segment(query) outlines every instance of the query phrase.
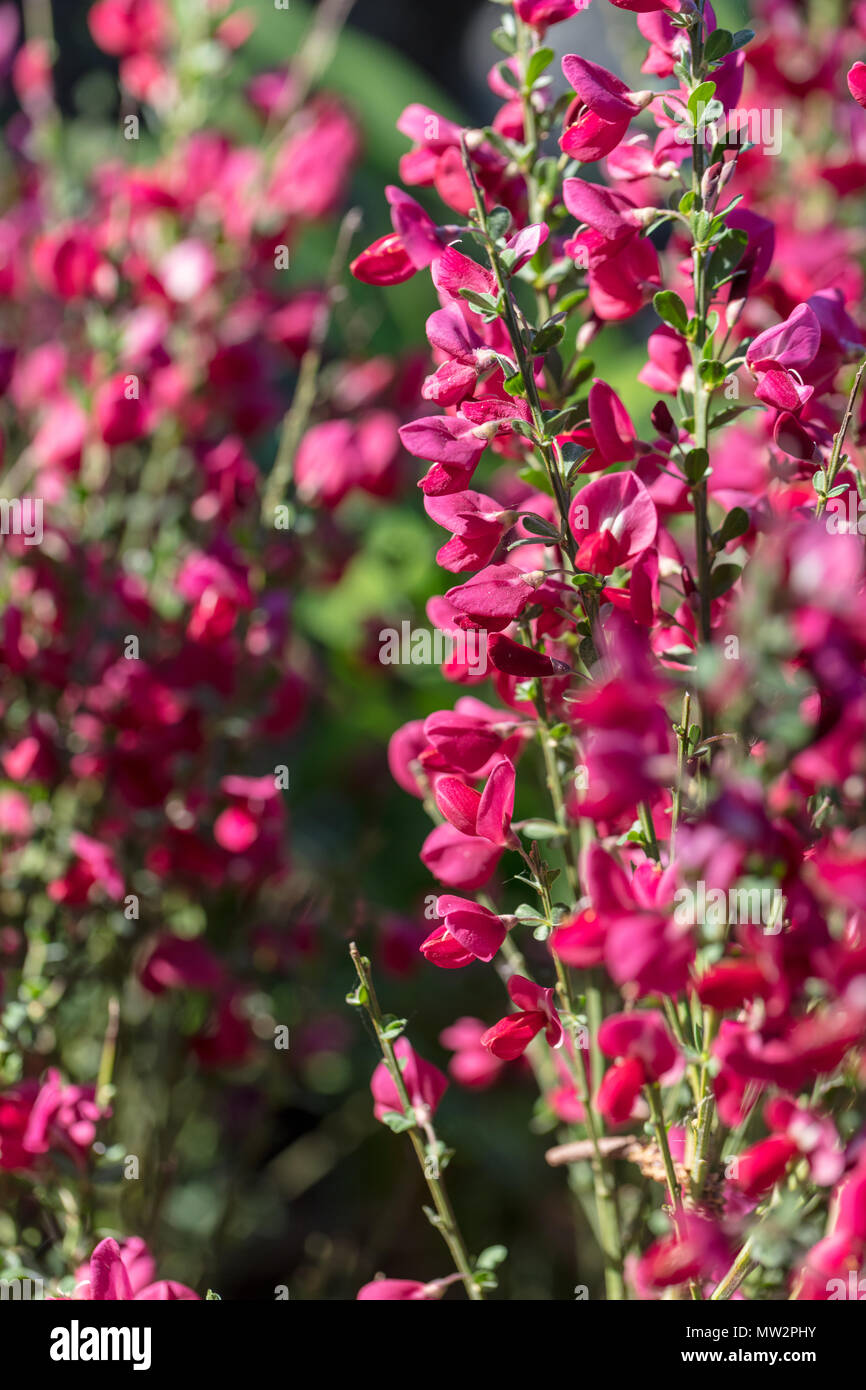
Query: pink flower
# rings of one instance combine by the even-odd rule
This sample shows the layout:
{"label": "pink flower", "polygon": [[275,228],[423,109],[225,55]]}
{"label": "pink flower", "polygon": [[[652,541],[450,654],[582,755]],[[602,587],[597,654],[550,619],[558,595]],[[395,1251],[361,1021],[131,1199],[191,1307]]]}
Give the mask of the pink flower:
{"label": "pink flower", "polygon": [[451,895],[443,895],[438,898],[437,911],[448,934],[458,942],[461,947],[477,959],[488,962],[496,955],[506,937],[506,926],[496,914],[471,900]]}
{"label": "pink flower", "polygon": [[747,365],[754,372],[766,370],[765,363],[773,363],[780,367],[801,370],[810,364],[819,348],[821,337],[821,328],[815,312],[809,304],[804,303],[797,306],[784,321],[764,331],[751,342],[746,354]]}
{"label": "pink flower", "polygon": [[85,1162],[95,1140],[99,1120],[111,1114],[110,1110],[96,1104],[94,1087],[85,1087],[63,1083],[59,1071],[53,1067],[48,1072],[35,1098],[22,1139],[22,1147],[31,1154],[43,1154],[54,1148],[65,1150],[81,1165]]}
{"label": "pink flower", "polygon": [[503,508],[490,497],[468,490],[440,496],[426,496],[424,503],[427,514],[439,525],[453,531],[452,539],[437,552],[437,564],[452,572],[481,569],[489,563],[514,517],[513,513]]}
{"label": "pink flower", "polygon": [[200,297],[214,282],[217,272],[216,261],[212,249],[200,238],[190,238],[173,246],[160,261],[159,275],[168,297],[177,303],[188,304]]}
{"label": "pink flower", "polygon": [[595,1103],[600,1113],[613,1125],[623,1124],[631,1118],[636,1104],[646,1080],[644,1068],[637,1058],[625,1058],[615,1062],[605,1073],[596,1095]]}
{"label": "pink flower", "polygon": [[186,939],[162,932],[156,939],[139,972],[139,981],[146,990],[155,995],[174,989],[190,989],[208,991],[219,987],[223,979],[222,967],[202,939]]}
{"label": "pink flower", "polygon": [[798,1150],[796,1143],[785,1135],[774,1135],[761,1141],[737,1156],[732,1182],[747,1198],[754,1199],[770,1189],[781,1179]]}
{"label": "pink flower", "polygon": [[515,974],[508,982],[508,993],[519,1011],[508,1015],[484,1033],[480,1042],[496,1057],[502,1060],[513,1060],[522,1055],[535,1036],[543,1030],[548,1044],[555,1049],[561,1047],[566,1038],[555,1006],[553,989],[540,987],[524,977]]}
{"label": "pink flower", "polygon": [[420,852],[421,861],[439,881],[457,890],[472,891],[485,885],[494,871],[502,852],[501,848],[478,836],[464,834],[449,824],[436,826],[427,837]]}
{"label": "pink flower", "polygon": [[573,917],[565,920],[552,932],[549,941],[551,950],[565,963],[579,969],[585,969],[601,964],[604,959],[604,947],[606,932],[606,924],[596,911],[590,908]]}
{"label": "pink flower", "polygon": [[859,61],[852,66],[847,75],[847,82],[850,93],[856,102],[866,110],[866,63]]}
{"label": "pink flower", "polygon": [[[419,1056],[405,1037],[399,1037],[394,1044],[394,1052],[400,1063],[401,1075],[412,1107],[434,1114],[448,1085],[447,1079],[436,1067]],[[402,1113],[403,1103],[387,1064],[383,1060],[375,1070],[370,1084],[374,1102],[374,1115],[379,1121],[388,1112]]]}
{"label": "pink flower", "polygon": [[142,51],[159,49],[168,37],[169,13],[162,0],[99,0],[89,8],[88,23],[94,40],[105,52],[121,57]]}
{"label": "pink flower", "polygon": [[609,1015],[599,1029],[598,1044],[607,1057],[637,1060],[642,1068],[645,1082],[657,1082],[676,1065],[679,1055],[661,1012],[657,1010],[637,1010],[632,1012]]}
{"label": "pink flower", "polygon": [[689,1282],[721,1277],[730,1258],[727,1242],[716,1222],[696,1212],[679,1211],[676,1216],[675,1229],[671,1234],[653,1243],[641,1258],[638,1268],[638,1280],[648,1288],[658,1290]]}
{"label": "pink flower", "polygon": [[364,283],[379,286],[387,286],[405,282],[416,274],[416,268],[409,256],[399,235],[392,231],[378,238],[366,248],[351,262],[350,271],[355,278]]}
{"label": "pink flower", "polygon": [[504,1063],[482,1044],[482,1039],[487,1027],[481,1020],[469,1017],[460,1017],[440,1034],[439,1040],[442,1045],[455,1053],[447,1069],[454,1080],[469,1089],[485,1089],[495,1082]]}
{"label": "pink flower", "polygon": [[420,1281],[378,1278],[362,1287],[356,1296],[356,1301],[435,1301],[440,1299],[449,1285],[462,1278],[459,1273],[424,1285]]}
{"label": "pink flower", "polygon": [[565,153],[582,162],[591,162],[602,158],[618,145],[623,138],[631,121],[651,100],[651,93],[634,93],[617,77],[599,65],[576,55],[568,55],[562,59],[562,68],[567,80],[577,93],[579,99],[567,113],[561,145]]}
{"label": "pink flower", "polygon": [[465,583],[447,591],[446,597],[456,611],[469,619],[472,624],[490,631],[500,631],[516,620],[533,598],[536,588],[545,580],[542,572],[525,573],[508,564],[489,565]]}
{"label": "pink flower", "polygon": [[525,645],[514,641],[503,633],[491,633],[488,639],[487,648],[490,660],[496,669],[510,675],[524,679],[537,677],[542,678],[569,673],[571,669],[566,663],[549,657]]}
{"label": "pink flower", "polygon": [[94,408],[99,433],[104,442],[111,447],[133,442],[143,437],[151,427],[153,414],[142,394],[142,387],[137,376],[119,374],[106,381],[98,390],[95,397]]}
{"label": "pink flower", "polygon": [[478,792],[458,778],[446,775],[437,779],[434,792],[437,806],[452,826],[465,836],[476,836],[502,847],[515,844],[515,837],[510,827],[513,809],[516,774],[513,763],[507,758],[502,758],[493,766],[482,793]]}
{"label": "pink flower", "polygon": [[119,901],[124,895],[124,882],[116,864],[114,852],[104,843],[75,831],[70,837],[70,847],[75,857],[71,866],[63,878],[54,881],[48,885],[48,894],[54,901],[80,907],[89,900],[92,888],[97,887],[112,901]]}
{"label": "pink flower", "polygon": [[579,544],[576,567],[600,574],[609,574],[618,566],[634,560],[655,541],[658,525],[656,508],[646,488],[634,472],[624,471],[595,479],[576,494],[569,511],[569,522],[573,533]]}
{"label": "pink flower", "polygon": [[146,1246],[140,1238],[133,1238],[120,1244],[110,1237],[99,1242],[92,1253],[89,1263],[80,1267],[76,1273],[78,1282],[73,1297],[77,1299],[100,1301],[199,1301],[199,1295],[186,1286],[172,1280],[151,1281],[155,1266]]}
{"label": "pink flower", "polygon": [[571,18],[588,7],[590,0],[515,0],[515,10],[519,17],[538,31],[540,35],[544,34],[549,26]]}

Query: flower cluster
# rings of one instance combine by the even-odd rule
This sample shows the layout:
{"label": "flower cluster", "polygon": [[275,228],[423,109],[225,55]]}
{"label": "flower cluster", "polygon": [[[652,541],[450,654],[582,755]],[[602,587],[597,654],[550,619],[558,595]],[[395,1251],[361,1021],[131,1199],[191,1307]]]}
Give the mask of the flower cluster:
{"label": "flower cluster", "polygon": [[[437,562],[455,581],[428,609],[439,628],[488,634],[488,673],[450,661],[445,677],[473,691],[393,734],[389,766],[402,789],[421,800],[434,821],[420,857],[440,886],[435,925],[419,948],[431,967],[450,970],[500,965],[508,993],[498,1022],[461,1018],[442,1036],[460,1084],[486,1088],[524,1055],[566,1139],[550,1160],[591,1165],[607,1298],[830,1298],[865,1259],[866,1122],[862,1107],[866,1029],[865,765],[866,669],[860,383],[864,359],[862,240],[853,196],[863,187],[866,8],[857,4],[845,30],[813,43],[790,0],[760,3],[757,34],[721,29],[708,0],[620,0],[646,41],[643,85],[575,53],[563,58],[561,84],[544,32],[587,7],[585,3],[503,3],[490,89],[503,101],[489,128],[467,131],[420,105],[407,108],[398,126],[413,144],[399,166],[403,184],[438,195],[440,215],[397,187],[387,189],[393,228],[352,263],[356,278],[385,287],[428,272],[441,305],[426,321],[432,360],[419,416],[400,429],[404,449],[421,462],[423,507],[449,534]],[[408,1129],[428,1161],[442,1148],[428,1122],[446,1082],[399,1039],[402,1023],[378,1016],[385,1059],[373,1082],[377,1116]],[[653,396],[642,426],[590,357],[623,327],[645,344],[638,380]],[[667,1210],[668,1231],[647,1245],[645,1219],[623,1224],[618,1188],[635,1197],[634,1167],[650,1178],[650,1208]],[[491,1284],[489,1259],[472,1264],[452,1222],[441,1228],[471,1298]],[[390,1279],[364,1286],[359,1298],[431,1299],[445,1286]],[[520,817],[537,757],[550,800],[545,819]],[[367,965],[360,965],[361,1003],[377,1014]],[[531,890],[533,900],[511,906],[515,881]],[[703,908],[683,921],[684,894]]]}

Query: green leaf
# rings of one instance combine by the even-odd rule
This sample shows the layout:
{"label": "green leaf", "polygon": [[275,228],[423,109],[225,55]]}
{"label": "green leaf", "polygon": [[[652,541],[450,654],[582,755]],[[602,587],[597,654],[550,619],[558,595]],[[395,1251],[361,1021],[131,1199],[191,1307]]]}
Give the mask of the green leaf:
{"label": "green leaf", "polygon": [[712,63],[718,62],[730,52],[733,44],[733,36],[727,29],[717,29],[708,36],[704,49],[705,62]]}
{"label": "green leaf", "polygon": [[489,233],[494,240],[498,240],[506,235],[511,225],[512,220],[510,212],[504,206],[496,206],[487,214],[487,225]]}
{"label": "green leaf", "polygon": [[555,55],[551,48],[545,47],[537,50],[533,53],[527,66],[526,75],[526,85],[530,90],[537,80],[554,59]]}
{"label": "green leaf", "polygon": [[590,455],[591,449],[583,447],[572,441],[568,441],[561,446],[561,453],[564,464],[570,465],[581,463]]}
{"label": "green leaf", "polygon": [[547,436],[551,438],[559,434],[569,432],[585,421],[588,417],[588,405],[585,400],[576,405],[554,412],[545,414],[545,425]]}
{"label": "green leaf", "polygon": [[475,1268],[483,1270],[493,1270],[506,1260],[508,1256],[508,1249],[504,1245],[498,1244],[486,1248],[477,1258]]}
{"label": "green leaf", "polygon": [[529,421],[524,420],[520,418],[516,418],[510,422],[513,431],[528,440],[535,442],[535,434],[533,424]]}
{"label": "green leaf", "polygon": [[529,532],[534,535],[549,537],[558,539],[560,533],[558,529],[536,514],[528,514],[521,517],[524,528]]}
{"label": "green leaf", "polygon": [[516,50],[516,39],[503,28],[499,28],[494,31],[491,36],[494,44],[499,48],[510,56],[514,54]]}
{"label": "green leaf", "polygon": [[404,1132],[415,1127],[415,1120],[413,1116],[410,1116],[397,1111],[387,1111],[382,1114],[381,1119],[393,1132],[398,1133]]}
{"label": "green leaf", "polygon": [[724,107],[720,101],[713,99],[702,108],[697,128],[700,130],[710,126],[724,115]]}
{"label": "green leaf", "polygon": [[407,1025],[407,1020],[390,1015],[386,1015],[383,1019],[382,1036],[388,1041],[393,1041],[401,1036]]}
{"label": "green leaf", "polygon": [[709,464],[709,456],[707,450],[703,448],[695,448],[686,453],[684,464],[684,471],[689,482],[693,485],[701,481],[707,471]]}
{"label": "green leaf", "polygon": [[688,99],[688,110],[694,122],[698,121],[698,106],[706,106],[711,102],[716,90],[716,84],[712,81],[706,81],[698,85],[690,95]]}
{"label": "green leaf", "polygon": [[459,293],[474,308],[483,313],[497,315],[499,314],[499,302],[492,294],[477,292],[461,286]]}
{"label": "green leaf", "polygon": [[731,563],[725,563],[716,567],[710,578],[710,595],[714,600],[727,592],[739,578],[741,573],[741,566]]}
{"label": "green leaf", "polygon": [[515,916],[520,920],[529,923],[537,923],[545,921],[539,914],[537,907],[524,903],[518,906],[515,910]]}
{"label": "green leaf", "polygon": [[732,38],[732,52],[748,44],[755,36],[755,32],[750,29],[744,29],[735,32]]}
{"label": "green leaf", "polygon": [[496,64],[496,70],[502,81],[515,90],[519,90],[520,86],[520,80],[518,76],[514,71],[507,61],[501,61]]}
{"label": "green leaf", "polygon": [[714,415],[709,422],[709,428],[712,429],[718,428],[730,423],[748,410],[754,408],[752,405],[732,405]]}
{"label": "green leaf", "polygon": [[746,248],[748,240],[746,232],[741,229],[729,228],[723,234],[712,253],[708,267],[708,277],[713,288],[717,288],[726,282],[730,277],[741,260]]}
{"label": "green leaf", "polygon": [[569,388],[572,393],[593,376],[595,365],[593,359],[586,357],[581,357],[569,372]]}
{"label": "green leaf", "polygon": [[711,389],[717,389],[726,379],[728,374],[726,364],[720,360],[712,359],[700,363],[698,369],[701,380]]}
{"label": "green leaf", "polygon": [[525,396],[525,384],[523,378],[522,372],[518,371],[505,378],[504,383],[504,388],[509,395],[513,397],[521,397]]}
{"label": "green leaf", "polygon": [[588,291],[584,288],[571,291],[556,301],[554,305],[554,311],[557,313],[568,313],[574,308],[585,301],[588,296]]}
{"label": "green leaf", "polygon": [[653,304],[657,314],[665,322],[681,333],[685,333],[689,318],[685,304],[679,295],[673,291],[667,290],[656,293],[653,298]]}
{"label": "green leaf", "polygon": [[534,335],[529,345],[529,351],[534,356],[544,354],[559,343],[563,338],[565,331],[565,326],[563,322],[550,320]]}
{"label": "green leaf", "polygon": [[726,516],[716,535],[717,544],[723,546],[746,533],[750,525],[749,513],[743,507],[734,507]]}

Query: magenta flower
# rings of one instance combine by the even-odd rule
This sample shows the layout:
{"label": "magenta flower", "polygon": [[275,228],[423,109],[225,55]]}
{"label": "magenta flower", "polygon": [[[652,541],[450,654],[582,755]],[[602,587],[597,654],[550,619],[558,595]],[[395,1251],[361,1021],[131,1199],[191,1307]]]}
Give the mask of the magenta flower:
{"label": "magenta flower", "polygon": [[97,1301],[199,1301],[199,1295],[187,1286],[172,1280],[153,1280],[155,1265],[143,1240],[136,1237],[120,1244],[112,1238],[102,1239],[95,1248],[88,1264],[81,1266],[76,1272],[77,1284],[72,1298]]}
{"label": "magenta flower", "polygon": [[223,980],[223,970],[210,948],[200,939],[186,939],[162,932],[156,939],[139,972],[139,981],[146,990],[156,995],[172,989],[191,989],[208,991],[219,988]]}
{"label": "magenta flower", "polygon": [[775,1134],[759,1142],[737,1156],[735,1171],[731,1181],[748,1199],[755,1199],[772,1188],[784,1175],[790,1163],[799,1151],[796,1143],[786,1135]]}
{"label": "magenta flower", "polygon": [[542,572],[523,572],[508,564],[489,565],[465,583],[447,591],[446,597],[458,614],[464,615],[473,624],[491,631],[500,631],[516,620],[533,599],[535,591],[545,578]]}
{"label": "magenta flower", "polygon": [[486,1089],[495,1082],[504,1063],[482,1044],[482,1039],[486,1031],[486,1026],[481,1020],[469,1017],[460,1017],[439,1035],[439,1042],[454,1053],[448,1068],[450,1074],[455,1081],[469,1089]]}
{"label": "magenta flower", "polygon": [[478,836],[465,834],[449,824],[436,826],[427,837],[420,852],[421,861],[439,881],[457,890],[470,891],[483,887],[493,874],[502,852],[502,848]]}
{"label": "magenta flower", "polygon": [[441,496],[426,496],[424,504],[427,513],[437,524],[453,531],[452,539],[437,552],[436,560],[441,567],[452,572],[481,569],[488,565],[499,546],[505,532],[514,520],[514,513],[503,508],[490,497],[468,490]]}
{"label": "magenta flower", "polygon": [[610,1015],[604,1021],[598,1033],[599,1046],[607,1056],[617,1059],[615,1065],[606,1072],[596,1099],[599,1109],[614,1123],[622,1123],[630,1117],[642,1089],[646,1085],[660,1080],[680,1065],[680,1058],[661,1013],[655,1009],[640,1012]]}
{"label": "magenta flower", "polygon": [[636,1284],[649,1290],[660,1290],[691,1282],[720,1278],[727,1268],[731,1258],[728,1243],[718,1223],[703,1214],[689,1211],[679,1211],[676,1215],[675,1228],[672,1233],[653,1243],[640,1259],[636,1273]]}
{"label": "magenta flower", "polygon": [[508,1015],[484,1033],[480,1041],[497,1058],[506,1061],[514,1060],[522,1055],[534,1037],[543,1031],[548,1044],[553,1048],[561,1048],[566,1038],[555,1006],[553,989],[540,987],[524,977],[515,974],[508,982],[508,992],[518,1011]]}
{"label": "magenta flower", "polygon": [[462,948],[479,960],[490,962],[499,950],[506,936],[506,925],[495,913],[471,900],[451,895],[443,895],[438,898],[437,911],[448,934],[458,942]]}
{"label": "magenta flower", "polygon": [[515,0],[515,10],[522,20],[533,27],[543,36],[549,26],[571,18],[588,7],[590,0]]}
{"label": "magenta flower", "polygon": [[651,101],[652,93],[633,93],[620,79],[599,65],[576,55],[568,55],[562,59],[563,73],[579,97],[567,115],[561,145],[564,152],[583,163],[600,160],[619,144],[627,132],[630,122]]}
{"label": "magenta flower", "polygon": [[517,642],[502,633],[492,633],[488,638],[487,649],[490,660],[496,669],[510,675],[524,679],[536,677],[542,678],[569,673],[571,669],[566,663],[547,656],[526,645]]}
{"label": "magenta flower", "polygon": [[[407,1039],[400,1036],[393,1045],[411,1106],[415,1109],[434,1114],[448,1085],[447,1079],[438,1068],[415,1053]],[[387,1065],[384,1061],[379,1063],[372,1076],[370,1086],[374,1101],[374,1116],[381,1121],[385,1113],[394,1112],[402,1113],[403,1103]]]}
{"label": "magenta flower", "polygon": [[441,1298],[449,1285],[462,1278],[459,1273],[425,1284],[418,1281],[382,1278],[378,1278],[363,1286],[356,1296],[356,1301],[436,1301]]}
{"label": "magenta flower", "polygon": [[850,92],[855,101],[866,110],[866,63],[859,61],[852,66],[847,75],[847,84]]}
{"label": "magenta flower", "polygon": [[601,574],[610,574],[616,567],[633,561],[655,541],[658,525],[656,508],[646,488],[634,472],[626,471],[601,477],[588,484],[576,495],[569,512],[569,521],[573,534],[580,544],[575,563],[579,568]]}

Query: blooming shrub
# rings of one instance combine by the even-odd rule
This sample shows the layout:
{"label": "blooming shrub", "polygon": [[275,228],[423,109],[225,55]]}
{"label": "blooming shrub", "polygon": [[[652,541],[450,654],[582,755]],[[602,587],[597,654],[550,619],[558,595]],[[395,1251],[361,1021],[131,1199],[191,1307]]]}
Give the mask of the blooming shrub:
{"label": "blooming shrub", "polygon": [[[578,1169],[572,1192],[592,1209],[608,1299],[846,1299],[866,1259],[864,1115],[864,710],[862,402],[862,243],[854,195],[862,188],[864,6],[839,33],[806,32],[799,5],[773,0],[755,6],[756,33],[721,28],[708,0],[622,0],[647,44],[641,78],[568,53],[560,97],[547,30],[587,8],[585,3],[501,3],[490,87],[502,103],[488,128],[467,130],[416,104],[398,122],[413,145],[399,166],[403,184],[438,194],[438,215],[395,187],[387,189],[393,227],[352,262],[355,278],[384,288],[429,273],[440,304],[425,325],[432,355],[418,416],[400,428],[430,519],[452,535],[436,556],[451,583],[428,611],[438,627],[485,635],[489,684],[457,660],[443,674],[472,691],[393,734],[389,765],[402,790],[422,802],[434,825],[419,853],[439,886],[422,952],[427,970],[498,970],[507,988],[498,1019],[459,1018],[443,1035],[458,1084],[487,1090],[526,1063],[562,1133],[547,1161]],[[405,1020],[381,1012],[368,959],[352,948],[359,984],[349,1001],[369,1014],[384,1058],[372,1079],[376,1118],[410,1138],[431,1192],[430,1219],[443,1237],[469,1299],[482,1300],[507,1252],[498,1244],[473,1257],[444,1187],[450,1153],[432,1125],[447,1079],[408,1045]],[[591,359],[617,325],[632,324],[646,345],[639,380],[657,396],[644,429]],[[444,1289],[390,1273],[358,1298],[424,1299]],[[542,818],[531,788],[539,761],[549,801]]]}
{"label": "blooming shrub", "polygon": [[[0,652],[0,1282],[38,1278],[51,1301],[197,1301],[252,1287],[267,1298],[415,1301],[557,1296],[565,1275],[580,1299],[801,1302],[859,1298],[866,1287],[866,1031],[864,489],[863,173],[866,142],[866,7],[835,28],[796,0],[755,0],[750,29],[727,28],[706,0],[593,0],[624,35],[612,71],[595,60],[584,0],[497,0],[492,121],[476,129],[416,98],[396,121],[405,146],[371,218],[362,207],[389,156],[363,133],[384,87],[331,63],[350,4],[330,4],[290,23],[231,1],[95,0],[87,9],[88,36],[117,81],[98,120],[99,80],[72,115],[46,8],[0,2],[0,72],[11,112],[0,180],[0,423],[3,465]],[[405,617],[422,609],[447,645],[440,676],[416,672],[432,659]],[[420,1189],[432,1233],[404,1219]],[[362,1047],[343,998],[367,1025]]]}

